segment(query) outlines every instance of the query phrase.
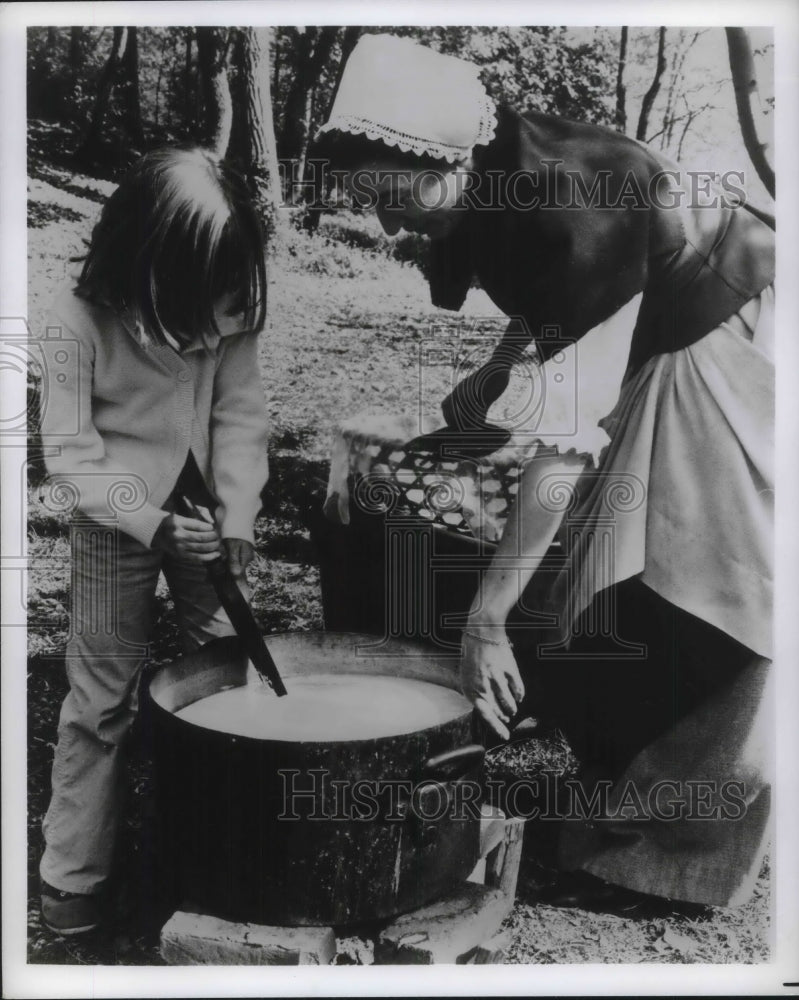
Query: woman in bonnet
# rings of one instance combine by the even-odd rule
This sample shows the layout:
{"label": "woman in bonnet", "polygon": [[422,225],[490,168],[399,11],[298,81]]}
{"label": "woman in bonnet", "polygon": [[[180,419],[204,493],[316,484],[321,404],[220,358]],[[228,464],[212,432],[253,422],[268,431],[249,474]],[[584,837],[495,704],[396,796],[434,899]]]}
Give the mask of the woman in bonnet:
{"label": "woman in bonnet", "polygon": [[[457,384],[442,406],[449,427],[479,436],[490,408],[508,386],[510,370],[534,344],[544,384],[558,398],[556,368],[571,351],[576,425],[535,434],[535,457],[526,463],[514,509],[473,602],[463,637],[460,683],[484,720],[503,739],[518,717],[549,715],[564,731],[580,759],[583,805],[603,791],[601,822],[585,807],[561,826],[558,880],[543,894],[552,903],[610,908],[632,905],[644,894],[684,903],[734,907],[750,898],[766,846],[770,794],[767,743],[763,738],[771,649],[773,434],[773,232],[759,218],[644,145],[609,129],[491,104],[473,65],[392,35],[364,35],[349,58],[330,116],[318,139],[316,155],[348,173],[352,191],[370,194],[386,233],[422,232],[432,239],[430,287],[434,304],[457,311],[475,279],[511,322],[487,364]],[[558,531],[565,555],[558,573],[534,576]],[[530,626],[530,596],[556,625],[546,633]]]}

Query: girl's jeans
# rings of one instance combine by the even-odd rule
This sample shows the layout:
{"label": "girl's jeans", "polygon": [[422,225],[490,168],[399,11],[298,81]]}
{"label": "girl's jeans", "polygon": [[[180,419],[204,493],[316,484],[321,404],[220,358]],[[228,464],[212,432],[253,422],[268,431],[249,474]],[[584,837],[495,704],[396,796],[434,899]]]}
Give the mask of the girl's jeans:
{"label": "girl's jeans", "polygon": [[70,690],[62,706],[52,774],[52,798],[43,825],[46,847],[40,866],[41,877],[56,888],[67,892],[90,893],[99,891],[110,874],[125,785],[125,743],[138,707],[138,683],[154,624],[154,596],[159,573],[162,569],[170,588],[187,653],[214,637],[231,634],[232,628],[208,581],[203,566],[176,559],[159,550],[148,548],[116,528],[86,520],[72,522],[72,628],[65,655]]}

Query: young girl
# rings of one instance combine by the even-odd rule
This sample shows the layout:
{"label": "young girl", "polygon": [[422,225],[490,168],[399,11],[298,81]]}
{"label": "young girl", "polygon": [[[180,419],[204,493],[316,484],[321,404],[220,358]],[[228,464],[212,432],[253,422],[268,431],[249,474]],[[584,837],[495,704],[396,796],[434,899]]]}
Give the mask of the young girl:
{"label": "young girl", "polygon": [[[253,555],[253,525],[267,477],[267,421],[257,356],[257,336],[265,321],[266,281],[263,234],[242,180],[206,150],[170,149],[143,156],[106,203],[81,272],[58,296],[48,326],[59,328],[68,361],[49,382],[42,417],[42,439],[53,454],[47,458],[50,489],[71,497],[76,508],[72,524],[72,625],[65,658],[70,689],[61,711],[52,777],[52,798],[44,823],[46,847],[41,863],[43,920],[62,935],[95,929],[101,919],[113,857],[124,782],[124,745],[137,710],[137,686],[153,624],[153,598],[159,572],[165,572],[187,650],[232,630],[205,576],[205,562],[223,556],[240,579]],[[178,514],[179,497],[186,495],[215,508],[215,526]]]}

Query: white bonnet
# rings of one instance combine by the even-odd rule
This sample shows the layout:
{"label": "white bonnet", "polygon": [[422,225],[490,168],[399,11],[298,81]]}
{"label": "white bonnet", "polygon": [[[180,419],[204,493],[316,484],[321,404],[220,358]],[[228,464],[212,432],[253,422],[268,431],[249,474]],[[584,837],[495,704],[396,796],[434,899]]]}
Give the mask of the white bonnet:
{"label": "white bonnet", "polygon": [[320,129],[320,134],[333,130],[362,135],[408,152],[428,155],[451,162],[467,158],[475,145],[487,145],[494,136],[496,125],[495,108],[478,77],[478,68],[472,63],[440,53],[407,39],[385,34],[366,34],[360,38],[347,61],[329,119]]}

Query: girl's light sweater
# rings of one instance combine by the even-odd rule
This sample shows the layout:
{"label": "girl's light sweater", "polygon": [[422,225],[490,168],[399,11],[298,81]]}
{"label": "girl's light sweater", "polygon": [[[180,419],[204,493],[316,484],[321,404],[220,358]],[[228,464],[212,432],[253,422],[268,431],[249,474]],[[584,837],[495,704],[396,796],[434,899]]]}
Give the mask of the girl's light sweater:
{"label": "girl's light sweater", "polygon": [[268,477],[266,408],[258,364],[256,335],[236,333],[235,323],[227,322],[216,351],[200,346],[178,352],[169,346],[141,345],[132,326],[109,308],[86,301],[75,294],[73,280],[59,293],[48,321],[48,347],[42,359],[46,369],[42,387],[42,438],[51,494],[98,521],[113,523],[148,547],[166,512],[162,506],[174,487],[191,447],[208,485],[221,503],[216,515],[222,536],[253,540],[253,526],[260,504],[260,492]]}

